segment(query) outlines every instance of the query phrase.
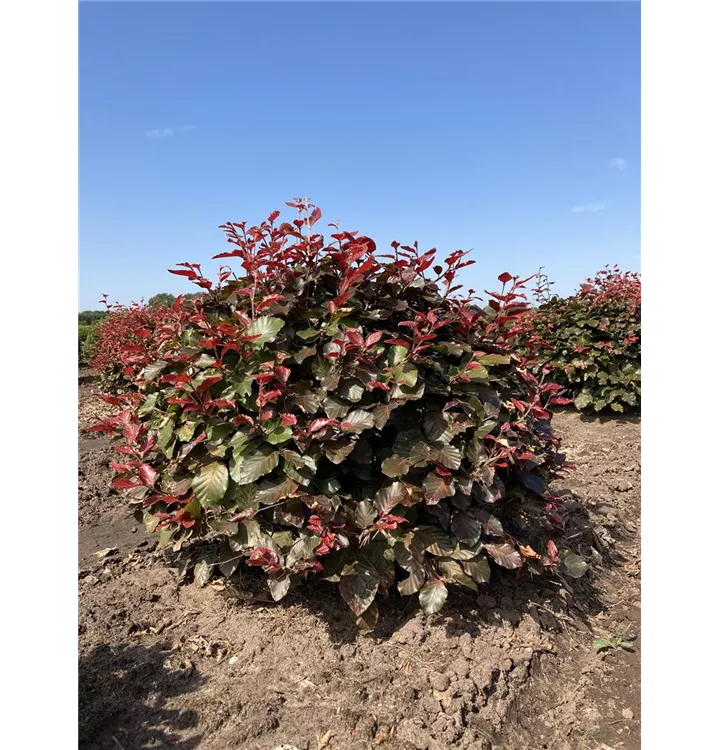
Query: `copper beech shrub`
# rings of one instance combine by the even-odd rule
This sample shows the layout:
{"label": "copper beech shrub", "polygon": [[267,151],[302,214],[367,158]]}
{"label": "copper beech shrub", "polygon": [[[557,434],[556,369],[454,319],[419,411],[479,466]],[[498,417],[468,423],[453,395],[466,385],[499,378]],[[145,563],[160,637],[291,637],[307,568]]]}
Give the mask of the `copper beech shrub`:
{"label": "copper beech shrub", "polygon": [[501,274],[502,291],[490,293],[489,307],[480,309],[472,292],[459,297],[458,271],[472,262],[459,250],[437,264],[434,251],[392,243],[392,252],[378,255],[372,239],[337,229],[328,243],[314,228],[322,213],[305,199],[287,204],[299,211],[294,222],[280,222],[278,210],[258,227],[236,222],[222,226],[232,249],[215,257],[236,261],[235,270],[222,266],[216,284],[204,277],[199,264],[183,263],[174,271],[206,291],[189,304],[178,298],[167,321],[153,330],[154,352],[133,351],[136,391],[104,398],[122,409],[93,428],[117,436],[114,484],[162,542],[178,548],[192,538],[222,535],[222,548],[207,547],[195,568],[195,579],[204,584],[216,566],[228,576],[242,563],[263,568],[275,601],[312,573],[339,584],[339,592],[363,626],[372,626],[378,616],[375,597],[396,588],[401,595],[417,594],[425,613],[438,612],[447,597],[447,583],[475,589],[490,578],[493,565],[531,576],[546,571],[582,575],[587,565],[569,549],[559,552],[551,536],[561,524],[561,505],[550,489],[551,479],[569,467],[549,424],[551,402],[561,401],[560,387],[533,375],[512,348],[518,321],[526,310],[523,279]]}
{"label": "copper beech shrub", "polygon": [[562,298],[550,293],[550,281],[542,274],[536,291],[539,305],[528,312],[524,320],[526,330],[521,337],[522,351],[534,358],[534,372],[546,365],[551,367],[551,379],[563,386],[577,408],[598,412],[610,409],[617,412],[640,405],[641,379],[641,275],[608,266],[582,284],[578,292],[570,297]]}

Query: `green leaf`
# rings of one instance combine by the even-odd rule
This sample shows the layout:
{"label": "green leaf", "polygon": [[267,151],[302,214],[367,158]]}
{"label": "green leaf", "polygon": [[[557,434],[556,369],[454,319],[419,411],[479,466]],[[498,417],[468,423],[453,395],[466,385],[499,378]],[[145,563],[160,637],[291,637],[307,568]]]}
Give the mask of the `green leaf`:
{"label": "green leaf", "polygon": [[522,559],[520,554],[514,547],[507,543],[500,544],[485,544],[486,551],[497,564],[505,568],[512,569],[521,567],[522,563]]}
{"label": "green leaf", "polygon": [[379,581],[379,575],[375,567],[365,560],[359,560],[354,575],[342,576],[339,585],[341,595],[355,615],[359,616],[369,608],[377,593]]}
{"label": "green leaf", "polygon": [[397,456],[393,456],[384,460],[381,465],[381,470],[386,476],[393,477],[397,477],[405,475],[409,470],[409,460],[406,458],[401,458]]}
{"label": "green leaf", "polygon": [[588,566],[586,562],[572,551],[568,549],[564,549],[559,554],[559,558],[565,569],[568,575],[574,578],[580,578],[587,572]]}
{"label": "green leaf", "polygon": [[593,647],[598,651],[604,650],[606,649],[613,648],[613,644],[608,641],[599,639],[593,642]]}
{"label": "green leaf", "polygon": [[469,560],[462,560],[460,564],[465,572],[477,583],[485,583],[489,582],[491,573],[489,561],[485,556],[479,556]]}
{"label": "green leaf", "polygon": [[415,387],[418,379],[418,369],[411,363],[404,363],[404,364],[395,368],[394,371],[395,378],[397,383],[410,388]]}
{"label": "green leaf", "polygon": [[158,545],[159,548],[163,548],[172,541],[177,530],[177,529],[172,527],[166,526],[160,530]]}
{"label": "green leaf", "polygon": [[228,490],[224,498],[223,505],[231,510],[240,511],[250,508],[258,509],[258,504],[256,500],[257,488],[256,484],[238,485],[232,480],[229,485]]}
{"label": "green leaf", "polygon": [[582,391],[574,400],[574,406],[580,410],[585,408],[592,403],[592,399],[590,395]]}
{"label": "green leaf", "polygon": [[424,480],[423,485],[425,496],[425,502],[429,505],[434,505],[444,498],[455,495],[455,489],[451,477],[444,477],[440,476],[434,472],[430,472]]}
{"label": "green leaf", "polygon": [[199,501],[204,508],[210,507],[219,503],[224,496],[227,490],[229,478],[227,467],[223,462],[213,462],[203,466],[193,480],[192,486]]}
{"label": "green leaf", "polygon": [[359,433],[365,430],[374,427],[374,420],[371,412],[361,409],[356,409],[348,414],[343,419],[341,424],[343,431],[354,433]]}
{"label": "green leaf", "polygon": [[176,433],[179,440],[185,443],[190,442],[193,436],[199,423],[198,421],[187,421],[177,429]]}
{"label": "green leaf", "polygon": [[137,413],[139,417],[143,417],[148,415],[155,409],[156,405],[158,399],[160,394],[159,391],[151,394],[147,397],[139,408]]}
{"label": "green leaf", "polygon": [[265,344],[275,341],[278,332],[284,327],[285,323],[282,319],[265,315],[254,320],[244,332],[244,336],[256,336],[260,337],[248,342],[251,347],[261,347]]}
{"label": "green leaf", "polygon": [[396,345],[392,345],[389,351],[388,361],[390,367],[394,367],[405,361],[409,350],[405,347]]}
{"label": "green leaf", "polygon": [[274,470],[279,462],[279,452],[271,446],[265,443],[259,444],[255,442],[244,447],[241,453],[234,451],[230,461],[229,470],[233,480],[239,485],[249,484]]}
{"label": "green leaf", "polygon": [[433,614],[439,611],[443,606],[448,595],[448,591],[444,583],[439,579],[431,579],[426,582],[419,593],[419,600],[423,611],[427,614]]}
{"label": "green leaf", "polygon": [[278,424],[265,435],[265,440],[272,445],[277,445],[285,443],[293,438],[293,433],[291,427],[283,425],[279,419]]}
{"label": "green leaf", "polygon": [[493,354],[489,354],[480,357],[478,361],[484,366],[497,365],[505,365],[510,364],[511,360],[510,356],[505,355]]}
{"label": "green leaf", "polygon": [[319,335],[319,331],[312,328],[307,328],[296,332],[296,335],[304,341],[308,341],[316,339]]}
{"label": "green leaf", "polygon": [[474,433],[477,438],[481,438],[492,432],[494,428],[498,426],[498,422],[494,420],[487,420],[480,425],[480,426],[476,428],[475,433]]}

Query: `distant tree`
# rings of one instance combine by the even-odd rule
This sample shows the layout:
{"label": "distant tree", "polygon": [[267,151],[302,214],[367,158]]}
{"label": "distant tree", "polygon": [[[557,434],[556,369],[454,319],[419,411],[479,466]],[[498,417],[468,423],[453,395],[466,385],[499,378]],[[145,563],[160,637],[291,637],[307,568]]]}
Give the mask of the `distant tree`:
{"label": "distant tree", "polygon": [[148,307],[156,307],[160,306],[167,307],[171,307],[176,299],[175,295],[168,293],[159,293],[150,298],[148,302]]}
{"label": "distant tree", "polygon": [[107,316],[107,312],[100,310],[88,310],[78,313],[78,325],[90,325],[105,319]]}

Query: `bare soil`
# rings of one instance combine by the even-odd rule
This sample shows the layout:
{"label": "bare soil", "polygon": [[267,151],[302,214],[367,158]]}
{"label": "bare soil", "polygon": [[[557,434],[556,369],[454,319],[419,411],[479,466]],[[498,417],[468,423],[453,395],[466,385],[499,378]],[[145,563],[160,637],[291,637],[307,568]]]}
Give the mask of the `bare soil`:
{"label": "bare soil", "polygon": [[[556,415],[555,426],[571,459],[580,467],[559,486],[570,511],[566,532],[593,561],[589,573],[566,594],[556,584],[518,582],[509,574],[496,577],[479,596],[454,589],[441,613],[426,617],[414,599],[397,598],[381,602],[379,626],[372,634],[359,633],[335,586],[315,580],[274,604],[260,573],[245,568],[233,583],[211,583],[202,589],[183,576],[188,554],[159,552],[142,527],[126,517],[118,496],[109,488],[111,450],[105,440],[83,431],[106,407],[92,396],[94,386],[87,371],[80,373],[79,504],[79,722],[81,750],[137,750],[144,748],[219,750],[437,750],[636,749],[640,747],[640,424],[639,418],[588,418],[568,410]],[[594,639],[632,636],[633,648],[596,653]],[[118,550],[104,557],[93,554],[108,547]]]}

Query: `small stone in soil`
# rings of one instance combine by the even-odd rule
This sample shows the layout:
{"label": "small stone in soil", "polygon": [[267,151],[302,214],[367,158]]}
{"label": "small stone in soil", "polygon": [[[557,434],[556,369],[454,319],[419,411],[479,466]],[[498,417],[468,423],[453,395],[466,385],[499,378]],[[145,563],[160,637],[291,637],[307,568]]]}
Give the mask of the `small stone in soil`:
{"label": "small stone in soil", "polygon": [[627,709],[623,709],[622,714],[623,717],[630,720],[634,718],[634,714],[632,710],[629,708],[625,708]]}

